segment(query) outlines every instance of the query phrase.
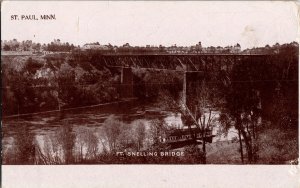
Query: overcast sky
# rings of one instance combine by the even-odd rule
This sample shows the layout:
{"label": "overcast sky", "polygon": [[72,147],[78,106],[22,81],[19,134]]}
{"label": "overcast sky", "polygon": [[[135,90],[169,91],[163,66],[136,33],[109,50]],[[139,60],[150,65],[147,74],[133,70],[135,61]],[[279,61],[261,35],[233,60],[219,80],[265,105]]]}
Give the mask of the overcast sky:
{"label": "overcast sky", "polygon": [[[132,45],[157,45],[162,44],[167,46],[172,44],[183,45],[194,45],[201,40],[203,46],[220,46],[233,45],[239,42],[243,49],[255,46],[263,46],[267,44],[283,43],[295,41],[298,41],[298,29],[297,8],[295,2],[215,2],[163,2],[159,1],[151,2],[100,2],[92,1],[88,2],[80,1],[68,1],[60,2],[56,1],[40,2],[32,2],[28,1],[22,2],[13,1],[2,3],[1,11],[1,40],[9,40],[15,38],[19,40],[32,40],[36,42],[47,43],[52,41],[57,38],[64,42],[68,42],[80,45],[90,42],[98,42],[105,44],[121,45],[128,42]],[[55,14],[57,20],[19,21],[10,20],[12,14],[21,15],[29,15],[34,14],[38,16],[42,14]]]}

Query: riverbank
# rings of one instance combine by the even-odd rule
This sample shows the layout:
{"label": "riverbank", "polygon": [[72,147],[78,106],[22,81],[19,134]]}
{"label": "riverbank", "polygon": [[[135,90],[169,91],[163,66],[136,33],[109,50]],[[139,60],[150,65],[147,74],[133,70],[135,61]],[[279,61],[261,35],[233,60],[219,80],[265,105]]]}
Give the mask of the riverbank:
{"label": "riverbank", "polygon": [[131,103],[137,101],[137,98],[132,98],[128,99],[125,99],[112,102],[98,104],[94,105],[84,106],[69,108],[67,108],[59,110],[54,110],[39,112],[32,113],[20,114],[6,116],[2,116],[2,119],[7,119],[19,117],[25,117],[37,115],[48,114],[53,114],[67,112],[73,112],[82,110],[87,109],[91,109],[101,107],[105,107],[103,108],[113,105],[118,104],[122,104],[122,105],[127,103]]}
{"label": "riverbank", "polygon": [[[284,132],[279,129],[265,129],[260,133],[258,141],[259,146],[258,157],[258,161],[254,164],[290,164],[291,162],[295,163],[299,157],[298,148],[298,141],[297,137],[298,133],[292,130],[287,130]],[[218,142],[207,144],[207,164],[242,164],[240,155],[239,144],[238,142],[224,141],[222,142]],[[247,161],[246,151],[244,146],[244,160]]]}

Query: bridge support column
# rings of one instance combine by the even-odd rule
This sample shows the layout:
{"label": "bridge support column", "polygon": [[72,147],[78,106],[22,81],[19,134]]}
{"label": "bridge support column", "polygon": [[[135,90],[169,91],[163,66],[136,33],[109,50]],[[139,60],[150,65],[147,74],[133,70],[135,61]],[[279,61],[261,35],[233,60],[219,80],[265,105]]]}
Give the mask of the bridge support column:
{"label": "bridge support column", "polygon": [[121,90],[120,92],[121,98],[133,98],[133,76],[132,69],[130,68],[122,68],[121,73]]}
{"label": "bridge support column", "polygon": [[193,71],[185,71],[184,73],[183,84],[182,101],[184,105],[189,107],[190,108],[189,104],[191,100],[195,95],[196,93],[197,87],[199,87],[203,79],[205,79],[204,76],[203,72]]}
{"label": "bridge support column", "polygon": [[187,83],[186,76],[187,72],[185,71],[184,70],[183,79],[183,84],[182,99],[183,105],[186,106],[186,99],[187,87]]}

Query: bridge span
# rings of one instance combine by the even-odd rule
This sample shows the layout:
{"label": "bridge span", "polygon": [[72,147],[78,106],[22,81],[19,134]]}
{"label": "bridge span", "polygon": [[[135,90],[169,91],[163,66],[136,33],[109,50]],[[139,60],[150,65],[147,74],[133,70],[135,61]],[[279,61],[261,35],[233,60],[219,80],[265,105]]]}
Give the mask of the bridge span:
{"label": "bridge span", "polygon": [[113,68],[121,68],[121,88],[122,92],[121,96],[124,98],[129,98],[133,97],[133,76],[132,69],[144,69],[160,71],[162,70],[167,71],[177,71],[183,73],[183,102],[186,103],[187,89],[189,82],[193,82],[198,81],[205,78],[205,76],[211,72],[219,72],[228,73],[232,69],[233,65],[238,63],[242,63],[246,61],[256,63],[262,63],[267,62],[272,55],[268,54],[105,54],[101,56],[100,60],[105,66]]}
{"label": "bridge span", "polygon": [[234,63],[246,60],[257,61],[261,61],[273,55],[265,54],[107,54],[102,55],[102,60],[105,65],[109,67],[139,68],[154,69],[158,70],[162,69],[180,71],[202,71],[206,70],[210,68],[224,68],[228,67]]}

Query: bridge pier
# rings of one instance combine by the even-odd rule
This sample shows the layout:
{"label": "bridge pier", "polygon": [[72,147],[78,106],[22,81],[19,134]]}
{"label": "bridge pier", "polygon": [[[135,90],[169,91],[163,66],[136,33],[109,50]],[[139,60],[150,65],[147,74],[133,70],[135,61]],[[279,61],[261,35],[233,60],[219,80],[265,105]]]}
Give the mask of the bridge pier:
{"label": "bridge pier", "polygon": [[184,70],[183,79],[183,84],[182,99],[183,105],[186,106],[187,102],[186,104],[186,100],[187,86],[187,81],[186,76],[187,72],[185,71]]}
{"label": "bridge pier", "polygon": [[191,100],[196,93],[197,86],[199,86],[199,85],[204,78],[204,76],[203,72],[195,71],[185,71],[183,77],[184,75],[183,82],[183,88],[182,97],[182,101],[184,105],[189,107],[190,108],[189,104],[191,101]]}
{"label": "bridge pier", "polygon": [[131,68],[123,67],[121,71],[121,88],[120,94],[121,98],[132,98],[134,97],[133,92],[133,75],[132,70]]}

